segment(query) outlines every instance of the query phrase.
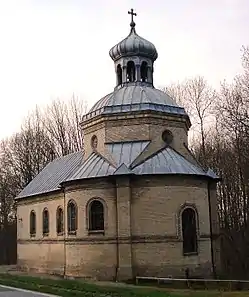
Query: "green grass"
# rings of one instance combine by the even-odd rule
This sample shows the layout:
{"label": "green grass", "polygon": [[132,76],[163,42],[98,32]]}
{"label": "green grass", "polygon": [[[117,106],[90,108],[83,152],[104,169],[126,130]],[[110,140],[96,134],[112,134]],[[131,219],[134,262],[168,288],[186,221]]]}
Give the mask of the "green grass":
{"label": "green grass", "polygon": [[66,280],[62,279],[58,280],[16,275],[6,274],[0,274],[0,284],[10,286],[36,291],[58,295],[64,297],[75,297],[79,296],[84,297],[140,297],[182,297],[186,296],[193,297],[242,297],[249,296],[249,292],[233,292],[211,291],[178,290],[159,288],[144,287],[142,288],[133,286],[122,287],[124,286],[108,286],[85,283],[83,281],[71,280]]}

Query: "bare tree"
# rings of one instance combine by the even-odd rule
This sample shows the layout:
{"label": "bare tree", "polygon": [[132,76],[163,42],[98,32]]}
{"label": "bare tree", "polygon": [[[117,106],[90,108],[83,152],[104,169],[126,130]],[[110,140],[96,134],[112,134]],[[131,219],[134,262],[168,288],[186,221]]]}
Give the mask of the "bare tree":
{"label": "bare tree", "polygon": [[82,115],[86,112],[86,107],[83,102],[73,96],[68,104],[60,100],[56,100],[50,105],[46,108],[42,118],[43,124],[50,138],[52,139],[56,149],[57,156],[65,155],[69,153],[83,149],[83,136],[79,125]]}
{"label": "bare tree", "polygon": [[207,82],[204,78],[199,76],[195,78],[186,80],[181,83],[173,84],[163,89],[166,92],[175,99],[178,104],[183,106],[186,110],[190,117],[193,124],[193,129],[200,133],[201,148],[200,152],[198,156],[198,160],[205,166],[206,153],[205,142],[207,132],[210,126],[210,119],[212,116],[213,107],[215,102],[216,92],[209,86]]}

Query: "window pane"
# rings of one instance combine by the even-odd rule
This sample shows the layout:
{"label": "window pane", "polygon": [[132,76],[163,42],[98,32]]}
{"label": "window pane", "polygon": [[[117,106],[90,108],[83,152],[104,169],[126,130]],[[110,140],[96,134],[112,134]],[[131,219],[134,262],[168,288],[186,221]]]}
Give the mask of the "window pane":
{"label": "window pane", "polygon": [[104,211],[103,204],[99,201],[93,201],[90,207],[90,211],[89,220],[90,218],[89,225],[89,229],[92,230],[104,230]]}
{"label": "window pane", "polygon": [[63,232],[63,211],[62,209],[58,209],[57,214],[57,233],[59,233]]}
{"label": "window pane", "polygon": [[192,253],[197,252],[197,241],[196,222],[196,218],[194,209],[188,208],[184,210],[182,214],[182,222],[183,242],[183,252],[186,253]]}
{"label": "window pane", "polygon": [[49,233],[49,214],[47,210],[46,209],[43,213],[43,233]]}
{"label": "window pane", "polygon": [[68,229],[69,233],[71,231],[76,231],[77,228],[76,227],[77,212],[76,207],[73,202],[68,205]]}
{"label": "window pane", "polygon": [[34,212],[31,212],[30,217],[30,234],[35,234],[36,232],[36,216]]}

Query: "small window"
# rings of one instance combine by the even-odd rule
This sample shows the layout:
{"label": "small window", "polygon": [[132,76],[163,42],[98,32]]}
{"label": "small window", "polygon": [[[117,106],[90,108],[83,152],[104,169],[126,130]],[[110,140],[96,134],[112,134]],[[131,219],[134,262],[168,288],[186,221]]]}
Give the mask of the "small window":
{"label": "small window", "polygon": [[171,131],[167,130],[163,131],[162,136],[162,140],[166,143],[164,144],[170,145],[172,143],[173,139],[173,135]]}
{"label": "small window", "polygon": [[127,64],[127,81],[130,82],[134,82],[135,80],[135,65],[133,61],[129,61]]}
{"label": "small window", "polygon": [[92,149],[96,150],[98,145],[98,139],[96,135],[93,135],[91,139],[91,145]]}
{"label": "small window", "polygon": [[197,223],[196,218],[196,214],[195,210],[189,207],[182,212],[182,226],[183,246],[183,251],[184,255],[197,253],[197,226],[196,228]]}
{"label": "small window", "polygon": [[68,206],[68,232],[71,233],[75,233],[77,229],[77,207],[75,202],[73,201],[69,201]]}
{"label": "small window", "polygon": [[89,231],[104,231],[104,207],[102,203],[98,200],[95,200],[91,202],[89,210]]}
{"label": "small window", "polygon": [[47,209],[44,209],[43,214],[43,235],[48,235],[49,233],[49,213]]}
{"label": "small window", "polygon": [[141,77],[141,81],[143,82],[147,82],[148,80],[148,66],[147,62],[143,61],[141,65],[140,71]]}
{"label": "small window", "polygon": [[117,69],[117,84],[120,85],[122,84],[122,69],[120,64],[118,64]]}
{"label": "small window", "polygon": [[36,215],[34,211],[31,211],[30,216],[30,234],[31,236],[35,236],[36,234]]}
{"label": "small window", "polygon": [[57,234],[62,234],[63,232],[63,211],[61,207],[60,206],[57,210]]}

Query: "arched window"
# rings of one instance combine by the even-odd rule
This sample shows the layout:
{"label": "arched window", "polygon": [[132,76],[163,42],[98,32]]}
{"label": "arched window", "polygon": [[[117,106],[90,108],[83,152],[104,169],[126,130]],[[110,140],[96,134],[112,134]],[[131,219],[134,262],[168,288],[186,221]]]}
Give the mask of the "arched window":
{"label": "arched window", "polygon": [[182,213],[182,226],[183,246],[183,253],[186,254],[197,253],[197,229],[196,224],[197,226],[196,214],[195,210],[192,208],[188,207],[187,209],[186,207]]}
{"label": "arched window", "polygon": [[117,69],[117,77],[118,85],[121,85],[122,83],[122,69],[120,64],[118,64]]}
{"label": "arched window", "polygon": [[143,82],[147,82],[148,78],[148,66],[147,62],[143,61],[141,65],[140,71],[141,77],[141,81]]}
{"label": "arched window", "polygon": [[49,214],[48,209],[45,208],[43,211],[43,235],[48,235],[49,231]]}
{"label": "arched window", "polygon": [[135,65],[133,61],[129,61],[127,64],[127,81],[130,82],[134,82],[135,80]]}
{"label": "arched window", "polygon": [[30,216],[30,234],[31,236],[35,236],[36,232],[36,215],[34,211],[31,211]]}
{"label": "arched window", "polygon": [[91,139],[91,145],[92,149],[96,150],[98,145],[98,139],[96,135],[93,135]]}
{"label": "arched window", "polygon": [[59,234],[63,233],[63,210],[60,206],[57,210],[56,218],[56,222],[57,234]]}
{"label": "arched window", "polygon": [[89,210],[89,231],[104,231],[104,207],[101,201],[97,200],[93,200],[90,205]]}
{"label": "arched window", "polygon": [[77,229],[77,207],[75,202],[71,200],[72,201],[69,201],[67,209],[68,217],[68,232],[71,233],[75,233]]}

